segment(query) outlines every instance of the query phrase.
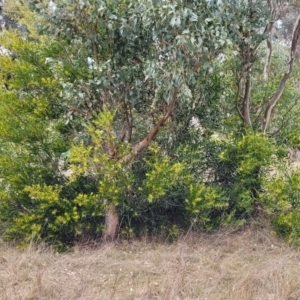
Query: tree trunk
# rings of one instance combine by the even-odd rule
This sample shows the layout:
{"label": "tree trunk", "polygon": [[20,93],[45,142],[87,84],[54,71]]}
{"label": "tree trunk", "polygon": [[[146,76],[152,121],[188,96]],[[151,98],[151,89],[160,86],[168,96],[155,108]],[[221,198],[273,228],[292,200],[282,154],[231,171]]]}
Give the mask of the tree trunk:
{"label": "tree trunk", "polygon": [[[165,113],[162,118],[158,120],[156,124],[145,138],[133,147],[131,153],[120,159],[119,161],[124,164],[128,163],[132,159],[146,148],[147,148],[150,143],[155,137],[159,131],[165,124],[174,111],[175,105],[177,98],[178,92],[178,88],[175,88],[170,102]],[[119,218],[117,213],[116,206],[112,204],[108,207],[106,211],[105,224],[106,228],[104,236],[104,241],[111,241],[116,239],[119,223]]]}
{"label": "tree trunk", "polygon": [[109,206],[106,212],[105,221],[105,225],[106,227],[104,237],[104,241],[110,242],[111,241],[115,240],[117,236],[118,227],[119,223],[119,218],[117,213],[116,206],[113,204]]}

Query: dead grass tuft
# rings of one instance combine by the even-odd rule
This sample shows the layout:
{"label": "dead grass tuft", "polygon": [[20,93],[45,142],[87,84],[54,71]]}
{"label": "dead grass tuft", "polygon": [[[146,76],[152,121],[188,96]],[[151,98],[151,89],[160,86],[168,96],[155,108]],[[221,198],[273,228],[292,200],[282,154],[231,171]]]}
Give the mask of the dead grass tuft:
{"label": "dead grass tuft", "polygon": [[19,251],[0,242],[0,300],[29,299],[69,299],[88,299],[190,299],[275,300],[287,299],[292,300],[300,299],[300,253],[290,247],[267,231],[248,228],[242,231],[217,233],[209,235],[189,235],[172,244],[142,241],[128,242],[122,242],[115,244],[100,245],[93,249],[76,246],[70,253],[59,254],[44,247],[37,248],[33,247],[25,251]]}

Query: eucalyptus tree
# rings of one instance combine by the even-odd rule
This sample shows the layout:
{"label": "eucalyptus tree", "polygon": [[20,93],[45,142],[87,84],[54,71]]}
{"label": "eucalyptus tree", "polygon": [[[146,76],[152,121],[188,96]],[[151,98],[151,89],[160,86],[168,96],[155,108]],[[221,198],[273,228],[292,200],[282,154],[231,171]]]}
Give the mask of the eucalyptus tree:
{"label": "eucalyptus tree", "polygon": [[[263,41],[267,41],[269,53],[265,66],[265,78],[268,77],[271,57],[272,29],[274,23],[284,10],[284,2],[272,1],[146,1],[106,1],[57,1],[55,11],[42,3],[36,7],[45,19],[44,30],[65,48],[60,57],[46,59],[62,87],[61,104],[67,120],[81,120],[76,128],[79,135],[78,139],[84,139],[86,133],[80,125],[93,118],[95,112],[115,111],[115,117],[108,136],[116,136],[114,143],[110,137],[102,149],[114,160],[127,166],[142,153],[162,129],[168,130],[178,115],[188,125],[193,116],[193,109],[181,114],[180,109],[194,108],[200,105],[203,100],[201,96],[203,75],[213,71],[217,62],[216,58],[226,49],[238,50],[239,56],[239,64],[237,68],[237,82],[236,105],[237,111],[246,126],[253,128],[252,114],[254,108],[251,102],[251,76],[258,49]],[[295,47],[299,38],[300,28],[298,19],[295,24],[288,68],[274,94],[259,108],[264,107],[264,117],[259,126],[259,131],[267,132],[273,110],[281,96],[287,81],[291,74],[295,58]],[[118,224],[109,220],[118,220],[115,202],[107,198],[107,223]],[[130,152],[120,156],[119,143],[129,145]],[[116,232],[115,228],[109,230],[113,238]],[[66,72],[57,71],[63,68]]]}
{"label": "eucalyptus tree", "polygon": [[[248,1],[243,18],[242,26],[239,27],[236,33],[236,37],[241,64],[237,79],[238,84],[237,103],[237,108],[239,113],[245,124],[251,128],[253,127],[252,116],[258,114],[259,109],[263,117],[260,124],[256,124],[263,133],[267,133],[271,120],[273,110],[282,96],[287,82],[291,75],[296,58],[296,52],[298,43],[300,36],[300,21],[299,16],[295,22],[291,40],[290,53],[290,57],[281,80],[277,88],[270,98],[260,103],[260,108],[256,109],[252,103],[251,94],[251,85],[252,69],[254,64],[257,59],[257,49],[265,39],[267,43],[268,54],[265,62],[264,73],[264,79],[268,82],[271,64],[274,34],[273,28],[274,22],[286,13],[286,1],[269,1],[269,14],[265,14],[269,18],[268,22],[262,18],[258,8],[257,1]],[[259,28],[265,28],[260,32]]]}
{"label": "eucalyptus tree", "polygon": [[231,32],[231,37],[233,42],[232,53],[227,53],[229,59],[222,64],[227,75],[224,79],[228,83],[225,98],[230,105],[228,110],[228,120],[223,122],[225,129],[222,137],[217,141],[218,147],[224,149],[218,151],[217,155],[213,161],[216,180],[223,183],[223,187],[229,195],[231,209],[235,214],[252,216],[256,213],[263,211],[261,205],[265,197],[264,177],[269,167],[278,164],[278,160],[285,161],[284,157],[289,146],[297,147],[299,145],[297,137],[299,133],[299,99],[298,84],[299,65],[297,61],[297,50],[300,34],[299,17],[295,19],[290,44],[279,40],[274,26],[275,22],[287,14],[289,8],[285,1],[239,1],[233,8],[235,19]]}
{"label": "eucalyptus tree", "polygon": [[[62,87],[61,102],[67,120],[79,120],[83,123],[93,119],[94,113],[106,110],[115,111],[115,120],[110,134],[118,137],[118,143],[109,143],[102,149],[108,153],[111,159],[127,165],[147,148],[149,144],[163,128],[168,128],[170,121],[180,107],[195,107],[199,101],[199,86],[202,72],[212,70],[214,61],[230,41],[228,28],[232,23],[231,4],[212,1],[96,1],[57,1],[55,12],[43,4],[35,6],[45,18],[44,30],[58,41],[64,48],[62,56],[57,58],[48,57],[47,61]],[[107,219],[117,219],[115,205],[111,199],[108,199]],[[130,145],[130,152],[120,158],[119,142]],[[60,67],[70,71],[70,75],[62,77],[56,70]],[[116,227],[111,232],[113,238],[116,233]],[[79,129],[78,134],[83,131]],[[188,118],[192,118],[191,113]]]}

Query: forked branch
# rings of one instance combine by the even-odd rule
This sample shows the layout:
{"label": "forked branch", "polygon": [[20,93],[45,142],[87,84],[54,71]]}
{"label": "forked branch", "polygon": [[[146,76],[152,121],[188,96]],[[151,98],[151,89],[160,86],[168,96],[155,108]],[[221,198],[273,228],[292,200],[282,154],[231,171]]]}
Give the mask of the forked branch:
{"label": "forked branch", "polygon": [[174,111],[175,105],[177,99],[178,93],[178,88],[175,88],[174,93],[173,91],[172,99],[168,106],[167,107],[166,111],[162,118],[158,121],[145,138],[137,144],[132,148],[132,152],[121,159],[121,163],[122,161],[124,163],[129,161],[135,156],[141,152],[147,147],[157,134],[161,128],[161,127],[165,125],[166,122]]}
{"label": "forked branch", "polygon": [[279,85],[279,86],[274,94],[269,100],[266,106],[264,117],[264,118],[262,129],[263,133],[266,133],[271,118],[272,112],[274,108],[277,104],[281,96],[284,91],[286,84],[292,72],[294,64],[297,45],[300,37],[300,15],[299,15],[295,23],[292,37],[292,41],[290,53],[290,59],[288,63],[287,70],[283,76]]}

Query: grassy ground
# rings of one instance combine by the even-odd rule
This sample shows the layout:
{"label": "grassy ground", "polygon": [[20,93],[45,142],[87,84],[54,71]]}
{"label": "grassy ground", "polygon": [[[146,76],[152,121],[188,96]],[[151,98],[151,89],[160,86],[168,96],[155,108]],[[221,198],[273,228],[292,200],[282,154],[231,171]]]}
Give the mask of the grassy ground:
{"label": "grassy ground", "polygon": [[76,247],[69,253],[59,254],[44,248],[32,249],[20,252],[0,241],[0,299],[12,300],[17,299],[82,299],[86,300],[109,299],[210,299],[214,300],[229,299],[244,300],[248,299],[255,300],[293,300],[300,299],[300,252],[291,248],[265,230],[246,229],[235,233],[230,232],[207,235],[193,235],[183,238],[172,244],[143,241],[127,242],[105,245],[99,245],[93,248]]}

